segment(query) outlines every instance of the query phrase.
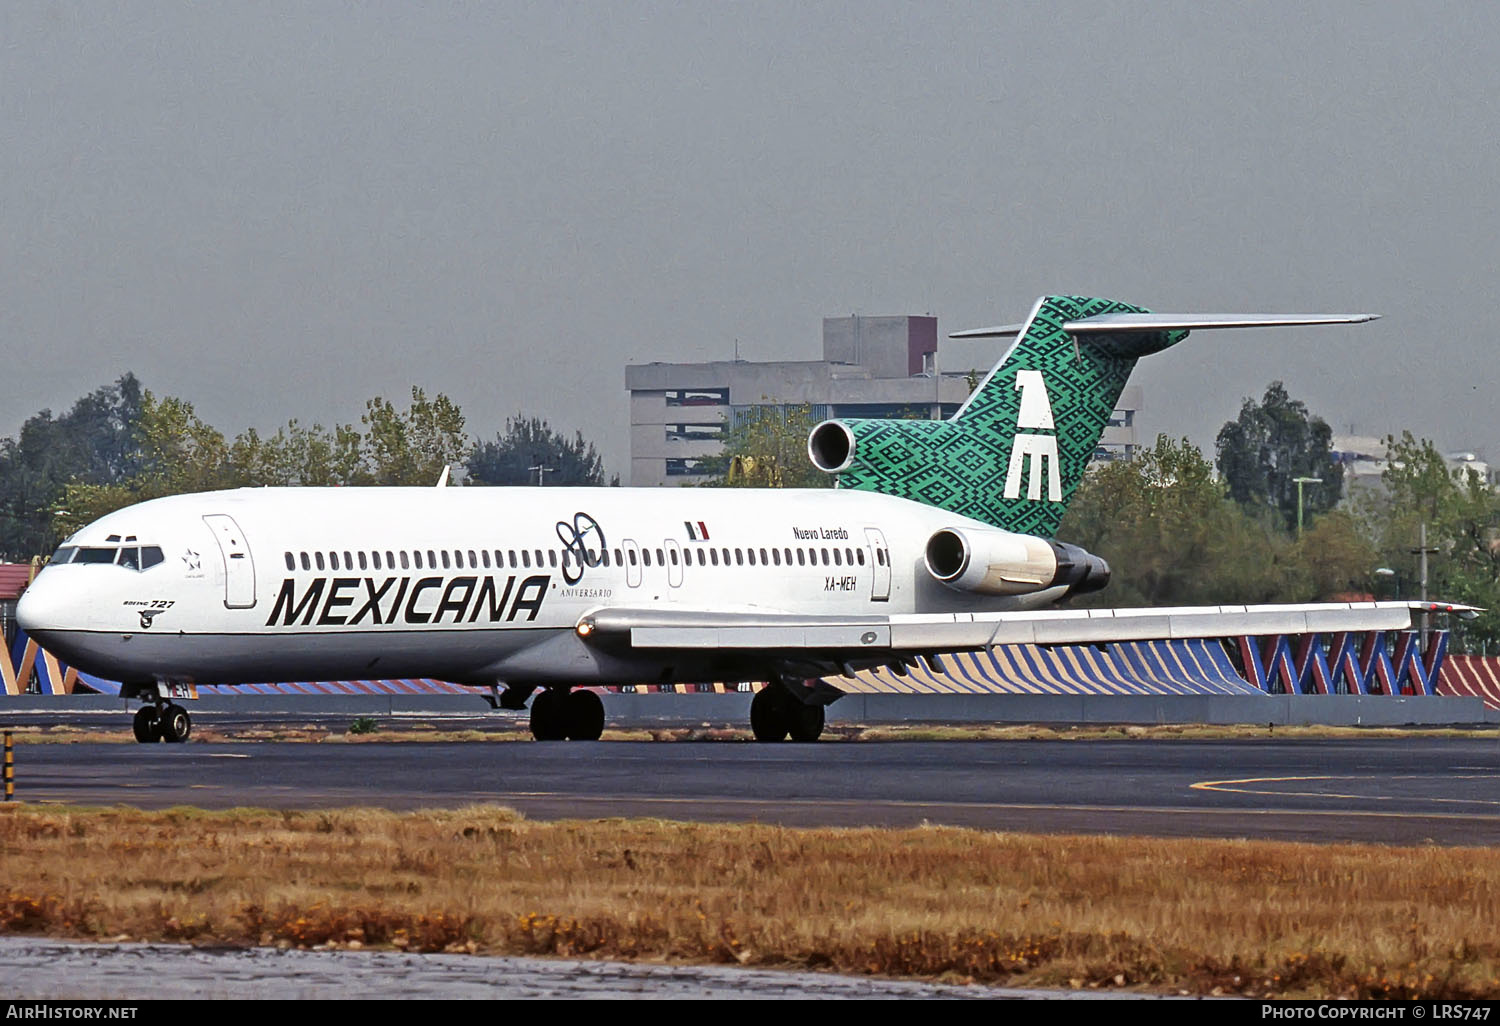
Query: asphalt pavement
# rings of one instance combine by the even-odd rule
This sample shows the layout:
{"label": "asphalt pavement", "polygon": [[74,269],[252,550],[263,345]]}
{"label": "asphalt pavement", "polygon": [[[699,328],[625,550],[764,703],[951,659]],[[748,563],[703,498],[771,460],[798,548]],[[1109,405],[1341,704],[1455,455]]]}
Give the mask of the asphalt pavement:
{"label": "asphalt pavement", "polygon": [[848,742],[766,745],[744,742],[291,743],[85,744],[20,746],[16,758],[17,797],[27,801],[219,808],[248,805],[298,808],[364,806],[403,809],[484,802],[508,805],[538,819],[650,816],[710,821],[756,821],[798,826],[912,826],[927,822],[1001,830],[1456,845],[1497,843],[1500,834],[1500,738],[1409,737],[1342,740],[1223,740]]}

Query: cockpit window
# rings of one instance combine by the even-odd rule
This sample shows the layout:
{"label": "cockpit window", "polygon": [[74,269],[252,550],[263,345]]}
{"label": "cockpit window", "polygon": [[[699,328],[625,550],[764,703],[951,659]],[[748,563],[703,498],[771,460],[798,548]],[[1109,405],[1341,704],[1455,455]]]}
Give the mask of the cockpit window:
{"label": "cockpit window", "polygon": [[48,565],[60,565],[68,563],[114,564],[130,570],[144,571],[164,562],[163,550],[158,546],[146,546],[128,545],[120,546],[110,545],[106,546],[60,546]]}

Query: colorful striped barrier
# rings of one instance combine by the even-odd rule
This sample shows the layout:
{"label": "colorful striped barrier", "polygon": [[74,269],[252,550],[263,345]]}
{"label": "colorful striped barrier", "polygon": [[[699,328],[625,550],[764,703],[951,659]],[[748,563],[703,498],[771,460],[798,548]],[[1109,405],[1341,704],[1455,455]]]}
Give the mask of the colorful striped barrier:
{"label": "colorful striped barrier", "polygon": [[80,679],[78,671],[64,666],[54,656],[42,649],[23,632],[18,630],[16,640],[8,650],[0,646],[0,674],[6,695],[17,695],[27,691],[34,675],[42,695],[61,695],[73,693]]}
{"label": "colorful striped barrier", "polygon": [[1326,653],[1320,634],[1293,636],[1244,637],[1238,641],[1246,679],[1258,690],[1274,694],[1432,695],[1447,653],[1448,633],[1443,631],[1430,632],[1427,652],[1421,652],[1416,632],[1399,632],[1393,654],[1387,651],[1387,636],[1382,632],[1332,634]]}
{"label": "colorful striped barrier", "polygon": [[1488,709],[1500,709],[1500,657],[1491,656],[1451,655],[1443,662],[1435,692],[1440,695],[1463,697],[1479,697]]}
{"label": "colorful striped barrier", "polygon": [[[247,695],[307,695],[326,696],[349,695],[408,695],[475,694],[474,688],[432,679],[383,679],[367,680],[247,684],[239,685],[198,685],[198,696]],[[104,694],[119,695],[120,683],[79,674],[79,680],[91,690]]]}
{"label": "colorful striped barrier", "polygon": [[[1242,638],[1237,640],[1244,676],[1220,640],[1200,639],[1075,646],[1007,645],[991,649],[914,658],[905,664],[859,671],[852,677],[830,676],[827,683],[850,694],[1233,695],[1257,694],[1474,695],[1500,709],[1500,658],[1456,657],[1445,662],[1447,633],[1432,632],[1427,652],[1420,652],[1415,633],[1399,634],[1392,652],[1383,633],[1332,635],[1326,646],[1319,635]],[[34,677],[42,694],[61,695],[82,692],[119,695],[121,685],[67,667],[22,634],[9,651],[0,648],[0,673],[8,695],[24,693]],[[201,695],[413,695],[474,694],[476,689],[433,679],[386,679],[234,685],[199,684]],[[758,689],[762,683],[638,685],[606,689],[638,693],[728,693]]]}

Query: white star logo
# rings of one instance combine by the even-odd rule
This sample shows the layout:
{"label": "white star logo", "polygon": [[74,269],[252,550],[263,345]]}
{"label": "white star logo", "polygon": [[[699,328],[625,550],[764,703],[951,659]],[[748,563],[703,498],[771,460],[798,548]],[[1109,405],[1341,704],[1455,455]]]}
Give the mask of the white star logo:
{"label": "white star logo", "polygon": [[188,548],[182,558],[185,565],[188,570],[199,570],[201,567],[201,561],[198,553]]}

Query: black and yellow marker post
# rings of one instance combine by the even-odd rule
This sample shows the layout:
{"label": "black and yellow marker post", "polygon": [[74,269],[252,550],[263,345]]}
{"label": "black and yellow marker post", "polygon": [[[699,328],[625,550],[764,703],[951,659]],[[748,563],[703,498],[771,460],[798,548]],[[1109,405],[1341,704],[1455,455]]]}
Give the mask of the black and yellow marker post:
{"label": "black and yellow marker post", "polygon": [[9,802],[14,800],[14,766],[12,732],[7,730],[3,732],[4,762],[3,767],[4,801]]}

